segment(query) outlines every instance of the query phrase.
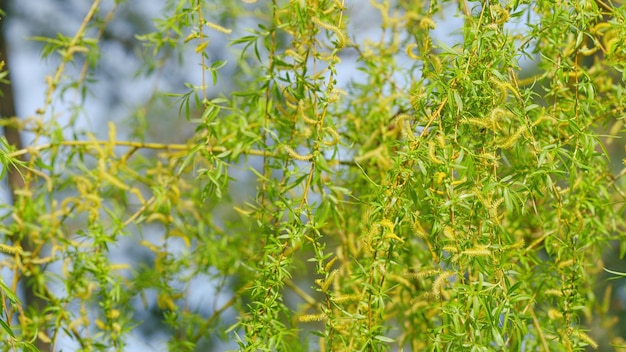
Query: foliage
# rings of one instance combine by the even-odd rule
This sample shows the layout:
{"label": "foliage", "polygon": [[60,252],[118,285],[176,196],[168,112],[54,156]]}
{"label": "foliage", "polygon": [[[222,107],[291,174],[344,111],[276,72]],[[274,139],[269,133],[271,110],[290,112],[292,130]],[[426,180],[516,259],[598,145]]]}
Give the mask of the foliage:
{"label": "foliage", "polygon": [[[146,46],[146,74],[162,74],[166,62],[177,59],[202,65],[201,84],[180,95],[170,93],[196,134],[185,144],[167,144],[119,139],[115,124],[109,123],[107,140],[80,130],[59,121],[53,104],[77,91],[75,115],[89,94],[90,74],[98,63],[100,35],[118,7],[100,17],[96,0],[75,35],[44,39],[43,55],[59,57],[58,69],[49,79],[44,105],[33,119],[5,120],[35,134],[33,145],[20,151],[3,144],[2,164],[16,164],[26,181],[14,204],[4,206],[3,243],[27,239],[34,247],[33,252],[4,243],[2,267],[14,273],[14,282],[3,284],[2,330],[9,341],[45,340],[55,346],[62,337],[76,342],[82,351],[123,350],[130,332],[141,323],[135,315],[153,294],[165,325],[171,329],[169,350],[191,351],[217,338],[236,341],[241,350],[390,350],[519,351],[523,350],[572,351],[598,346],[584,325],[595,316],[608,317],[607,307],[593,292],[601,251],[623,232],[623,171],[615,173],[607,150],[622,131],[624,113],[625,11],[602,2],[507,1],[501,2],[369,1],[381,19],[380,38],[360,39],[359,32],[350,32],[350,8],[342,1],[170,1],[154,32],[136,35]],[[234,90],[219,97],[207,96],[207,89],[223,80],[219,74],[228,64],[211,56],[212,42],[224,36],[231,41],[229,60],[235,60]],[[452,46],[432,40],[439,21],[455,12],[463,19],[462,42]],[[44,312],[27,310],[14,295],[20,279],[50,303]],[[199,281],[216,286],[201,308],[188,302]],[[338,84],[343,62],[356,58],[359,76],[345,87]],[[149,259],[141,263],[118,261],[124,243]],[[520,58],[536,59],[539,73],[531,77],[521,77]],[[244,197],[236,190],[253,178],[256,193]],[[65,72],[71,63],[85,64],[76,77]],[[515,32],[509,23],[528,23],[528,30]],[[241,24],[256,20],[254,28],[243,31]],[[18,351],[17,342],[4,348]]]}

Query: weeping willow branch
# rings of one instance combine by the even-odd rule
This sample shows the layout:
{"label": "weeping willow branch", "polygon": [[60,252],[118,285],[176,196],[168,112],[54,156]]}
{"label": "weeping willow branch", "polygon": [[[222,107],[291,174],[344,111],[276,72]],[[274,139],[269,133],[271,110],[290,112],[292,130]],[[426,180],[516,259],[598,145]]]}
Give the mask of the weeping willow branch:
{"label": "weeping willow branch", "polygon": [[[40,152],[61,146],[76,147],[85,147],[111,145],[111,144],[115,147],[129,147],[139,149],[166,150],[167,151],[189,151],[194,147],[186,144],[175,144],[153,143],[126,141],[117,141],[93,140],[91,141],[64,141],[57,143],[50,143],[24,148],[7,154],[7,157],[14,158],[29,154],[34,155]],[[251,149],[243,152],[246,154],[271,157],[276,156],[272,153],[259,150]],[[216,146],[207,147],[208,151],[219,153],[227,151],[228,148]]]}
{"label": "weeping willow branch", "polygon": [[[28,155],[36,155],[43,151],[55,148],[62,146],[67,147],[90,147],[111,145],[114,147],[127,147],[135,149],[163,150],[168,151],[191,151],[194,147],[193,145],[183,144],[172,144],[143,142],[123,141],[97,140],[90,140],[88,141],[62,141],[58,143],[50,143],[22,148],[6,154],[9,159],[13,159]],[[242,150],[242,154],[274,158],[283,157],[280,154],[255,149]],[[228,151],[228,148],[219,146],[207,146],[207,150],[213,153],[222,153]],[[339,164],[346,165],[355,165],[353,161],[350,160],[346,161],[339,161]],[[333,160],[327,160],[329,163]]]}

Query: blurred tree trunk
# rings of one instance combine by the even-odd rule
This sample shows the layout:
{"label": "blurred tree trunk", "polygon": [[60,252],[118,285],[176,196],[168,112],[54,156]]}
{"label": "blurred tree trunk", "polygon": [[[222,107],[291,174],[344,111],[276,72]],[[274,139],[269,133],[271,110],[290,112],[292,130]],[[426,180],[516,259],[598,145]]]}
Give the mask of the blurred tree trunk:
{"label": "blurred tree trunk", "polygon": [[[4,119],[8,119],[16,116],[15,99],[12,84],[2,84],[0,87],[2,94],[0,97],[0,116]],[[11,70],[10,62],[7,54],[9,51],[7,43],[5,23],[10,11],[5,0],[0,0],[0,9],[6,13],[0,20],[0,60],[5,62],[5,66],[10,76]],[[23,293],[22,302],[25,310],[29,309],[40,311],[45,308],[46,302],[35,293],[36,289],[34,286],[26,284],[25,278],[22,278],[22,285]],[[17,190],[24,188],[24,180],[16,168],[9,168],[7,171],[10,202],[14,204]],[[17,128],[8,125],[4,127],[4,135],[9,144],[18,149],[23,148],[20,132]],[[41,351],[52,351],[51,343],[47,343],[38,338],[35,342],[36,347]],[[25,252],[32,252],[32,247],[28,239],[24,237],[16,240]]]}

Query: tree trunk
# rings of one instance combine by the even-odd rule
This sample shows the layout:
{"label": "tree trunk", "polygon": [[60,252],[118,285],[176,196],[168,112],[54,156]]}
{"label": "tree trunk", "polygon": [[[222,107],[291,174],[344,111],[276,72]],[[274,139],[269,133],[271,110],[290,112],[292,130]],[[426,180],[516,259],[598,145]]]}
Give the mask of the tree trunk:
{"label": "tree trunk", "polygon": [[[25,311],[32,310],[40,312],[45,308],[46,302],[40,297],[36,295],[36,286],[26,284],[26,278],[22,277],[21,283],[24,294],[22,300]],[[0,87],[2,94],[0,98],[0,114],[1,118],[6,119],[11,118],[16,116],[15,100],[12,84],[2,84]],[[0,0],[0,9],[5,12],[5,16],[0,20],[0,60],[5,61],[5,66],[10,76],[10,63],[8,59],[8,50],[6,36],[5,20],[10,11],[5,0]],[[10,192],[10,199],[11,205],[15,203],[17,190],[24,188],[24,180],[16,168],[8,168],[7,172],[8,176],[8,185]],[[22,149],[23,147],[19,129],[12,126],[4,126],[4,135],[9,144],[18,149]],[[15,234],[14,237],[25,252],[32,252],[32,246],[28,238]],[[35,346],[41,351],[52,351],[52,345],[48,343],[36,338]]]}

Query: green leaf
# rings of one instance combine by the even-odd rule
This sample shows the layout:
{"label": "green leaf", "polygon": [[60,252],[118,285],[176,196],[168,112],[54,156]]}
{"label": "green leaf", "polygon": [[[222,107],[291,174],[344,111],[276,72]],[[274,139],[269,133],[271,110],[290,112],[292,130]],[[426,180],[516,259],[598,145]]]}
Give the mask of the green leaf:
{"label": "green leaf", "polygon": [[377,340],[388,343],[392,343],[396,341],[395,340],[391,338],[382,335],[378,335],[378,336],[373,337]]}
{"label": "green leaf", "polygon": [[0,319],[0,328],[1,326],[3,330],[13,338],[15,338],[15,336],[13,332],[9,326],[4,320]]}
{"label": "green leaf", "polygon": [[603,268],[603,270],[607,272],[618,276],[616,277],[609,278],[609,280],[614,280],[619,279],[625,277],[626,277],[626,273],[622,272],[615,271],[607,269],[608,268]]}

